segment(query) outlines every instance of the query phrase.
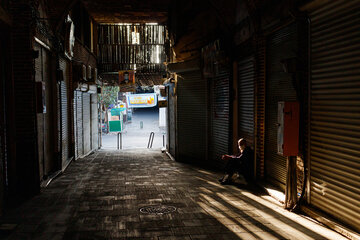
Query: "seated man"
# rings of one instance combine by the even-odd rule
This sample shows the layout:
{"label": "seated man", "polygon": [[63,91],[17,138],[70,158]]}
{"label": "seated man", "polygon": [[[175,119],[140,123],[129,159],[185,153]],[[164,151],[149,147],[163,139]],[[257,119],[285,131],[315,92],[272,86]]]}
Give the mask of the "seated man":
{"label": "seated man", "polygon": [[238,146],[240,151],[240,155],[223,155],[222,158],[224,160],[228,160],[228,161],[225,167],[225,174],[223,178],[219,179],[220,184],[227,184],[231,183],[231,179],[234,174],[234,173],[239,172],[238,173],[243,175],[247,183],[251,182],[253,174],[253,152],[251,148],[246,145],[246,139],[242,138],[238,140]]}

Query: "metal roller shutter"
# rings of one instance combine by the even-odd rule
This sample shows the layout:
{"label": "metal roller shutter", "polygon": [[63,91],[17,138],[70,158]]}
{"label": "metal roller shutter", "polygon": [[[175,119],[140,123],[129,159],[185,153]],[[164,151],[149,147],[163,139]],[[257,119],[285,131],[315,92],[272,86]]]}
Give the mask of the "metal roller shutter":
{"label": "metal roller shutter", "polygon": [[61,81],[60,88],[60,100],[61,122],[61,137],[62,159],[62,168],[66,167],[69,161],[69,146],[70,142],[69,131],[69,110],[68,95],[69,73],[69,64],[66,59],[60,58],[60,67],[63,71],[63,81]]}
{"label": "metal roller shutter", "polygon": [[170,84],[167,89],[168,103],[168,116],[169,126],[168,131],[169,147],[169,151],[172,156],[176,156],[175,147],[176,149],[176,97],[174,94],[174,84]]}
{"label": "metal roller shutter", "polygon": [[68,123],[68,106],[67,89],[67,85],[65,81],[62,81],[60,85],[61,103],[61,126],[62,154],[62,165],[64,168],[67,164],[69,156],[69,144]]}
{"label": "metal roller shutter", "polygon": [[275,185],[285,190],[286,178],[286,158],[277,154],[277,110],[279,101],[296,101],[296,91],[292,82],[291,74],[284,72],[281,61],[286,59],[295,58],[298,51],[297,36],[297,27],[296,22],[290,25],[281,29],[269,37],[267,49],[267,68],[266,91],[265,140],[265,158],[266,178]]}
{"label": "metal roller shutter", "polygon": [[84,155],[83,138],[83,103],[82,105],[83,96],[82,98],[83,93],[79,91],[77,91],[77,95],[76,102],[77,100],[76,107],[76,112],[77,110],[76,118],[77,116],[76,120],[77,128],[76,126],[77,132],[77,136],[76,141],[78,158]]}
{"label": "metal roller shutter", "polygon": [[238,62],[238,115],[238,119],[239,137],[245,138],[250,146],[254,147],[254,111],[255,107],[254,94],[255,70],[254,69],[254,57],[250,57]]}
{"label": "metal roller shutter", "polygon": [[91,94],[91,149],[93,150],[98,149],[98,140],[99,132],[98,113],[98,98],[97,94]]}
{"label": "metal roller shutter", "polygon": [[211,80],[210,93],[211,114],[210,121],[211,126],[210,149],[211,158],[215,165],[220,167],[224,165],[224,161],[221,160],[221,155],[229,153],[230,142],[229,131],[229,123],[230,95],[230,83],[229,79],[230,77],[229,70],[223,67],[216,76]]}
{"label": "metal roller shutter", "polygon": [[202,79],[200,70],[181,73],[179,74],[177,86],[177,114],[176,112],[177,120],[177,159],[181,161],[189,161],[193,160],[198,161],[206,161],[207,141],[207,90],[206,81]]}
{"label": "metal roller shutter", "polygon": [[360,231],[360,101],[360,6],[360,1],[348,1],[342,0],[329,3],[311,12],[311,87],[310,154],[310,203],[359,231]]}
{"label": "metal roller shutter", "polygon": [[78,148],[77,133],[78,135],[77,128],[77,91],[74,91],[74,98],[73,102],[74,108],[73,107],[74,113],[73,112],[74,122],[74,135],[75,143],[74,147],[75,155],[75,159],[79,158],[78,157]]}
{"label": "metal roller shutter", "polygon": [[90,118],[91,120],[90,111],[90,94],[86,93],[83,93],[83,137],[84,154],[88,154],[91,150],[91,136],[90,138],[91,131]]}

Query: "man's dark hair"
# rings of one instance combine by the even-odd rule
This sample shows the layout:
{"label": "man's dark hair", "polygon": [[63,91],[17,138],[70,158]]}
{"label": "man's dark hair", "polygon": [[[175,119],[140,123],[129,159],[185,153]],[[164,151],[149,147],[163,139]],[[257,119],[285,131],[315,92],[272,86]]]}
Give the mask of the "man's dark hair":
{"label": "man's dark hair", "polygon": [[241,145],[247,145],[246,140],[243,138],[242,138],[238,140],[238,143]]}

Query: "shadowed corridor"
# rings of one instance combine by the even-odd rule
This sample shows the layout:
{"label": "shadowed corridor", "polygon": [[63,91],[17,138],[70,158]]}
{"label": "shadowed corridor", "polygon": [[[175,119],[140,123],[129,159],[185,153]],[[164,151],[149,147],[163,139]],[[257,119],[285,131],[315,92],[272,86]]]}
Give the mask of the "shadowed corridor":
{"label": "shadowed corridor", "polygon": [[[158,150],[137,149],[119,151],[101,150],[87,157],[73,162],[64,174],[56,179],[38,195],[17,208],[10,211],[1,219],[0,226],[7,226],[8,231],[0,231],[0,237],[7,239],[120,239],[158,240],[233,239],[343,239],[347,239],[303,216],[286,211],[269,196],[233,186],[223,186],[218,184],[217,179],[221,176],[221,172],[213,172],[173,161]],[[161,205],[175,207],[177,211],[161,214],[142,213],[138,210],[143,207]]]}

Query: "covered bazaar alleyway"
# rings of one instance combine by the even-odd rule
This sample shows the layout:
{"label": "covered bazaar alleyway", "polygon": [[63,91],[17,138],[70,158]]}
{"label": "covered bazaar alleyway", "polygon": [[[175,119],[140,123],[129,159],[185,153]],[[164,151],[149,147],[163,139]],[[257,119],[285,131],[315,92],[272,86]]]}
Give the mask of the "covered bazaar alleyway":
{"label": "covered bazaar alleyway", "polygon": [[[321,226],[313,221],[302,216],[284,210],[269,196],[229,185],[223,186],[216,183],[221,174],[173,161],[160,151],[141,149],[119,151],[101,150],[87,157],[73,162],[64,174],[56,179],[38,195],[5,215],[1,220],[0,238],[11,239],[137,239],[145,240],[150,239],[164,240],[230,239],[344,239],[342,236]],[[139,211],[142,207],[161,206],[156,208],[144,208],[147,210],[166,211],[162,214],[153,214]]]}

